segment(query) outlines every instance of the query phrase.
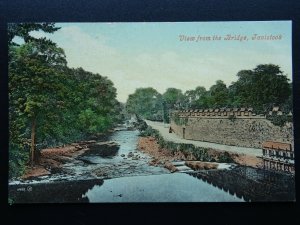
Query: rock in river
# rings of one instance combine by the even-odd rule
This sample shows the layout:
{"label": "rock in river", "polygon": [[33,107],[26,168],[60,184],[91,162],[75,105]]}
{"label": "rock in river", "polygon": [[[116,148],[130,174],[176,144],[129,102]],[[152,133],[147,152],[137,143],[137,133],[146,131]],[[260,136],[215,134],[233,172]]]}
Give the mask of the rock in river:
{"label": "rock in river", "polygon": [[129,152],[127,156],[129,158],[134,156],[135,155],[131,152]]}
{"label": "rock in river", "polygon": [[111,157],[116,155],[118,151],[120,146],[117,143],[110,141],[106,142],[102,142],[94,143],[89,145],[89,150],[82,154],[84,155],[81,156],[92,155],[97,155],[103,157]]}

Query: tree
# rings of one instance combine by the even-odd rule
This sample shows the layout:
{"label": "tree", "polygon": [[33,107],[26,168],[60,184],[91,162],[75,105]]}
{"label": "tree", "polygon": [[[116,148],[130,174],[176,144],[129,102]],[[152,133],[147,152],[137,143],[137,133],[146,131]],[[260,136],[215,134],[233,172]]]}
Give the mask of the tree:
{"label": "tree", "polygon": [[209,90],[211,98],[212,103],[211,107],[224,107],[228,105],[228,90],[226,86],[222,80],[217,80],[215,85],[211,86],[210,90]]}
{"label": "tree", "polygon": [[140,88],[136,89],[134,93],[130,95],[129,96],[126,103],[126,109],[129,113],[133,114],[137,114],[147,119],[154,119],[155,116],[160,118],[155,118],[162,121],[162,99],[161,94],[160,94],[154,89],[150,87],[148,88]]}
{"label": "tree", "polygon": [[182,109],[184,106],[184,96],[181,90],[180,89],[172,88],[168,88],[164,94],[162,95],[164,119],[164,122],[169,122],[170,120],[170,111],[176,109]]}
{"label": "tree", "polygon": [[[25,162],[30,158],[31,165],[35,164],[37,150],[43,147],[56,146],[65,143],[70,143],[76,140],[81,140],[92,134],[100,132],[105,132],[123,119],[120,115],[123,108],[116,99],[116,90],[112,82],[106,77],[88,72],[81,68],[75,69],[68,68],[66,58],[63,49],[59,48],[56,44],[44,38],[38,39],[30,36],[30,32],[34,30],[42,30],[46,32],[53,32],[59,28],[54,28],[54,24],[10,24],[9,31],[9,150],[10,177],[19,175],[24,172]],[[17,45],[12,42],[15,35],[24,38],[25,44]],[[27,154],[27,149],[30,154]]]}
{"label": "tree", "polygon": [[11,47],[12,58],[9,64],[9,97],[11,109],[14,109],[14,115],[19,114],[24,115],[27,120],[29,120],[31,128],[31,163],[34,163],[36,132],[37,124],[39,120],[43,120],[45,117],[49,116],[48,112],[58,108],[62,100],[60,96],[63,90],[62,86],[63,80],[62,71],[62,67],[66,66],[64,51],[52,44],[47,47],[39,43],[31,42],[18,48],[16,47]]}
{"label": "tree", "polygon": [[35,38],[30,35],[30,32],[35,31],[40,31],[40,30],[47,33],[52,33],[60,29],[59,27],[55,27],[55,23],[8,23],[8,41],[10,45],[15,45],[17,44],[13,42],[14,37],[19,37],[23,39],[25,43],[32,42],[34,41],[37,42],[54,43],[49,40],[45,38]]}
{"label": "tree", "polygon": [[284,103],[288,99],[291,94],[291,88],[288,82],[290,80],[283,73],[278,65],[268,64],[264,64],[262,65],[258,65],[255,69],[251,70],[243,70],[237,73],[238,81],[232,84],[231,89],[233,93],[231,94],[237,96],[236,98],[242,105],[254,107],[257,111],[262,112],[264,111],[273,104],[280,105]]}
{"label": "tree", "polygon": [[99,74],[95,74],[85,71],[81,68],[79,68],[71,71],[71,75],[73,75],[75,79],[73,82],[72,87],[75,88],[72,92],[74,96],[73,98],[76,99],[76,104],[74,112],[79,115],[79,126],[82,131],[88,131],[89,133],[98,132],[103,132],[110,128],[114,124],[114,120],[115,121],[119,120],[118,116],[120,112],[119,111],[119,104],[116,98],[116,89],[111,81],[105,77],[104,77]]}
{"label": "tree", "polygon": [[162,95],[164,102],[165,102],[168,109],[176,109],[180,108],[180,105],[182,101],[184,96],[183,95],[181,90],[180,89],[172,88],[168,88],[164,94]]}
{"label": "tree", "polygon": [[202,107],[201,103],[201,99],[205,96],[206,92],[206,89],[200,85],[193,90],[187,90],[184,94],[184,108],[200,108]]}

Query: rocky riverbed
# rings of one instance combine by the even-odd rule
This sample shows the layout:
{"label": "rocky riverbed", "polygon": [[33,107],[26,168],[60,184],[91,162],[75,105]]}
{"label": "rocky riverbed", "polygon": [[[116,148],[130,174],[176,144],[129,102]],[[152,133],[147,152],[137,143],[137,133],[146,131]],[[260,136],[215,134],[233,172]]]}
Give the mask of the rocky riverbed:
{"label": "rocky riverbed", "polygon": [[170,172],[166,169],[161,167],[157,167],[149,165],[149,161],[153,158],[151,156],[140,151],[138,151],[137,146],[139,131],[130,129],[129,130],[125,127],[119,127],[112,135],[105,140],[91,140],[74,143],[63,147],[43,149],[38,162],[34,167],[28,169],[24,176],[9,181],[10,185],[17,184],[26,183],[49,182],[65,180],[99,179],[121,177],[125,176],[144,175],[168,173]]}

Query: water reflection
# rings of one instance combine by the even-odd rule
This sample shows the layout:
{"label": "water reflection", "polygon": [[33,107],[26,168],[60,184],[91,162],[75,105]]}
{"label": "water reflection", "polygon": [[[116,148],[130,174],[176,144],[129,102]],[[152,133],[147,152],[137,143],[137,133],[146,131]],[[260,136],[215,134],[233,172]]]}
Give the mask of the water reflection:
{"label": "water reflection", "polygon": [[220,189],[230,193],[230,194],[235,195],[248,201],[295,201],[295,181],[294,176],[287,174],[282,173],[278,173],[271,171],[267,171],[260,169],[256,169],[249,167],[237,167],[231,170],[223,170],[203,171],[196,173],[189,174],[202,180],[207,183],[217,187]]}
{"label": "water reflection", "polygon": [[13,199],[14,203],[66,203],[89,202],[88,198],[83,196],[88,190],[93,188],[95,185],[100,186],[103,184],[103,180],[97,179],[90,180],[66,181],[62,181],[51,183],[44,183],[16,185],[10,185],[9,190],[9,196]]}
{"label": "water reflection", "polygon": [[219,170],[203,171],[189,174],[181,173],[141,176],[124,177],[104,180],[97,179],[70,181],[49,182],[34,184],[10,185],[9,194],[16,203],[65,203],[88,202],[224,202],[247,201],[291,201],[295,200],[295,184],[293,176],[255,169],[247,167],[237,167],[231,170]]}
{"label": "water reflection", "polygon": [[244,201],[237,197],[210,185],[200,180],[183,173],[176,173],[172,174],[155,175],[145,176],[124,177],[106,180],[102,186],[96,185],[83,196],[87,197],[89,201],[94,203],[101,202],[239,202]]}

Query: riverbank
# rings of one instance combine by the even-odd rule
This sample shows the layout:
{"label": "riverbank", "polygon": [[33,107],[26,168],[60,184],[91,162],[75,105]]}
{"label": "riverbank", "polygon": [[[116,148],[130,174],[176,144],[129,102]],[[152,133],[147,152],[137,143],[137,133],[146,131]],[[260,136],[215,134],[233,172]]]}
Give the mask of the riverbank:
{"label": "riverbank", "polygon": [[209,148],[214,149],[218,151],[225,151],[229,153],[243,154],[251,156],[262,156],[262,151],[261,149],[253,148],[242,147],[236,146],[226,145],[208,142],[199,141],[191,140],[184,139],[178,136],[174,133],[169,133],[169,129],[171,125],[160,122],[145,120],[146,124],[156,130],[159,131],[160,135],[164,138],[165,141],[169,141],[174,143],[191,144],[195,146],[196,147]]}
{"label": "riverbank", "polygon": [[161,167],[149,166],[148,162],[152,159],[149,155],[137,150],[137,145],[140,132],[134,129],[128,129],[126,125],[115,129],[115,132],[103,139],[89,140],[58,147],[44,149],[40,151],[40,156],[34,167],[28,167],[25,174],[21,177],[14,178],[8,181],[11,184],[45,182],[59,182],[65,180],[105,179],[128,176],[148,175],[170,173],[166,168]]}
{"label": "riverbank", "polygon": [[[42,149],[40,153],[40,157],[39,158],[33,167],[28,167],[25,174],[20,178],[24,180],[31,179],[35,177],[50,175],[55,173],[59,173],[65,163],[71,163],[75,161],[78,156],[82,155],[86,152],[91,150],[96,144],[97,140],[90,140],[88,141],[82,141],[77,143],[73,143],[69,145],[66,145],[62,147],[58,147]],[[111,142],[102,142],[103,145],[111,145]]]}
{"label": "riverbank", "polygon": [[[161,148],[158,142],[155,138],[151,136],[145,137],[140,137],[138,143],[138,149],[152,156],[154,158],[148,163],[151,165],[158,166],[162,166],[166,164],[166,162],[173,161],[189,161],[198,160],[192,152],[188,153],[184,153],[180,151],[173,151],[169,149],[165,148]],[[226,155],[231,158],[235,163],[239,165],[248,166],[256,168],[260,168],[262,165],[262,161],[261,159],[251,155],[232,153],[230,152]],[[218,161],[225,151],[223,151],[207,148],[207,155],[214,161]]]}

